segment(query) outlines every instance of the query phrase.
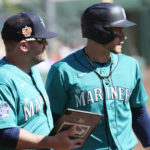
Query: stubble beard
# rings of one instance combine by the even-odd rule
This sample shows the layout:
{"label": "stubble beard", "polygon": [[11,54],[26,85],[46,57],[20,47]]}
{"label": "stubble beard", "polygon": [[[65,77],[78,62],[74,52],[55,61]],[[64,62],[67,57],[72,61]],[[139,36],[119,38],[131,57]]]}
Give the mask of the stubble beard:
{"label": "stubble beard", "polygon": [[34,60],[34,64],[38,64],[46,60],[47,59],[47,55],[45,51],[44,52],[38,55]]}

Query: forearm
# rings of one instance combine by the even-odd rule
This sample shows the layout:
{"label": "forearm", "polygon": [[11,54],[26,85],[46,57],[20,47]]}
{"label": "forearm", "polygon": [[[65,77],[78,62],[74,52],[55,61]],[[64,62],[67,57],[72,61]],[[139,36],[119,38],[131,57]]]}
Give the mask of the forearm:
{"label": "forearm", "polygon": [[17,144],[16,149],[29,149],[34,148],[38,149],[43,148],[54,148],[54,144],[55,142],[53,141],[53,137],[41,135],[35,134],[32,133],[27,131],[28,130],[20,129],[20,132]]}
{"label": "forearm", "polygon": [[80,144],[81,144],[85,141],[81,139],[75,139],[73,140],[68,137],[73,131],[74,133],[74,128],[71,128],[67,130],[57,134],[58,135],[52,136],[46,136],[42,135],[34,134],[23,129],[20,129],[20,132],[16,149],[48,149],[52,148],[56,150],[67,150],[80,148]]}
{"label": "forearm", "polygon": [[147,146],[147,150],[149,150],[150,150],[150,148],[148,149],[148,148],[150,145],[150,129],[149,131],[150,124],[150,119],[149,114],[147,110],[146,105],[144,105],[138,108],[132,108],[132,113],[133,119],[132,123],[133,129],[136,135],[140,141],[143,146],[144,147],[146,148]]}
{"label": "forearm", "polygon": [[143,149],[145,150],[150,150],[150,146],[145,148]]}

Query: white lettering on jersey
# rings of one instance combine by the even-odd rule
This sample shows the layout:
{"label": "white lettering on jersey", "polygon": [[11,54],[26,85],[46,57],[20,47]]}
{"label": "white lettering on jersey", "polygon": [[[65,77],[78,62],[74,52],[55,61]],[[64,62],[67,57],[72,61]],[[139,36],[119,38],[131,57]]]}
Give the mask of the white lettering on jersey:
{"label": "white lettering on jersey", "polygon": [[76,96],[75,94],[76,104],[77,109],[79,106],[85,106],[86,105],[85,102],[84,92],[82,92],[79,98],[77,94]]}
{"label": "white lettering on jersey", "polygon": [[[27,98],[24,99],[25,103],[25,105],[23,107],[25,117],[25,121],[26,121],[30,118],[35,114],[42,110],[43,108],[44,103],[42,98],[40,95],[39,97],[33,100],[30,100]],[[45,100],[47,105],[48,104],[49,104],[48,100]]]}
{"label": "white lettering on jersey", "polygon": [[128,102],[129,99],[132,93],[132,91],[131,93],[129,89],[126,89],[126,95],[125,102]]}
{"label": "white lettering on jersey", "polygon": [[[84,91],[84,92],[79,89],[77,90],[76,91],[75,97],[76,101],[76,106],[77,108],[83,106],[84,106],[91,103],[91,104],[97,102],[101,100],[102,102],[103,100],[103,94],[104,94],[101,88],[95,88],[97,89],[87,90],[89,91]],[[130,97],[132,92],[129,89],[120,87],[110,87],[106,86],[105,89],[105,93],[107,101],[108,100],[115,100],[115,99],[117,100],[124,101],[128,103]]]}
{"label": "white lettering on jersey", "polygon": [[23,107],[25,116],[25,121],[27,121],[30,117],[34,115],[34,109],[33,102],[31,100],[30,103],[27,105],[26,105]]}
{"label": "white lettering on jersey", "polygon": [[88,91],[87,93],[88,97],[87,95],[88,99],[87,97],[88,100],[88,104],[89,102],[94,103],[94,100],[92,95],[92,91]]}
{"label": "white lettering on jersey", "polygon": [[110,99],[109,88],[107,85],[106,88],[107,98]]}
{"label": "white lettering on jersey", "polygon": [[42,108],[42,107],[37,99],[35,99],[35,105],[36,105],[35,109],[36,109],[35,113],[37,113],[39,109],[40,111]]}
{"label": "white lettering on jersey", "polygon": [[125,100],[123,98],[124,93],[122,92],[124,92],[124,88],[119,87],[119,100],[123,100],[121,101]]}
{"label": "white lettering on jersey", "polygon": [[118,99],[117,92],[117,87],[110,87],[111,92],[110,90],[110,92],[112,96],[112,99]]}
{"label": "white lettering on jersey", "polygon": [[100,88],[96,88],[95,90],[94,88],[95,100],[95,101],[99,101],[98,100],[99,97],[102,101],[103,99],[102,94],[102,90]]}

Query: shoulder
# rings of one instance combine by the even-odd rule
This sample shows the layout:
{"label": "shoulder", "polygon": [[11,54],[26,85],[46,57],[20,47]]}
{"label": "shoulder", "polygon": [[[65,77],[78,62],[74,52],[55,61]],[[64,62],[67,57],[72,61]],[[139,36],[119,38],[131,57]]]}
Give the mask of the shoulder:
{"label": "shoulder", "polygon": [[130,61],[134,62],[138,62],[137,61],[134,57],[130,56],[120,53],[119,56],[121,59]]}
{"label": "shoulder", "polygon": [[125,64],[126,65],[139,65],[139,63],[134,57],[130,56],[120,53],[119,56],[119,61]]}
{"label": "shoulder", "polygon": [[18,77],[22,75],[23,73],[23,71],[19,71],[21,70],[12,64],[8,62],[4,59],[1,59],[0,62],[0,84],[6,84],[4,85],[8,84],[11,85],[9,84],[13,84],[14,81],[18,81]]}
{"label": "shoulder", "polygon": [[[9,68],[12,66],[8,64],[10,63],[8,63],[3,59],[1,59],[0,62],[0,76],[1,76],[5,77],[3,76],[5,73],[5,76],[10,76],[11,73],[9,69]],[[9,72],[9,73],[8,74],[8,72]]]}
{"label": "shoulder", "polygon": [[78,50],[75,52],[69,55],[63,59],[57,62],[51,66],[51,68],[55,68],[59,70],[72,68],[76,64],[78,63],[78,59],[82,59],[83,55],[83,50],[81,49],[79,50]]}
{"label": "shoulder", "polygon": [[141,71],[140,70],[139,62],[133,57],[120,53],[118,54],[111,54],[113,63],[113,70],[117,69],[122,70],[128,71],[133,73],[134,75],[137,71]]}
{"label": "shoulder", "polygon": [[9,69],[4,67],[4,65],[0,64],[0,84],[5,84],[10,82],[10,80],[14,78],[14,77],[12,73]]}

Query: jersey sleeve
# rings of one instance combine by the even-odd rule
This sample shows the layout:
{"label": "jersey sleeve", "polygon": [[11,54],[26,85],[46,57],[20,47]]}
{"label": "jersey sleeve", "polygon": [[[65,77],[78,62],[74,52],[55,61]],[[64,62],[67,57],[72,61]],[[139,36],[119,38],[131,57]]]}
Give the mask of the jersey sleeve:
{"label": "jersey sleeve", "polygon": [[17,122],[16,115],[17,117],[17,112],[14,99],[12,98],[14,97],[11,91],[14,90],[5,85],[0,85],[0,129],[8,128],[17,127]]}
{"label": "jersey sleeve", "polygon": [[135,87],[133,91],[132,92],[130,99],[130,103],[131,107],[135,108],[143,105],[147,102],[148,98],[147,94],[143,85],[141,72],[139,66],[138,62],[137,64],[136,62],[136,67],[135,82]]}
{"label": "jersey sleeve", "polygon": [[46,84],[46,90],[50,100],[50,102],[52,113],[61,114],[64,110],[64,109],[66,106],[68,98],[67,89],[66,91],[64,84],[65,84],[64,82],[66,81],[63,81],[63,77],[60,71],[58,71],[58,69],[54,66],[52,66],[48,74]]}

